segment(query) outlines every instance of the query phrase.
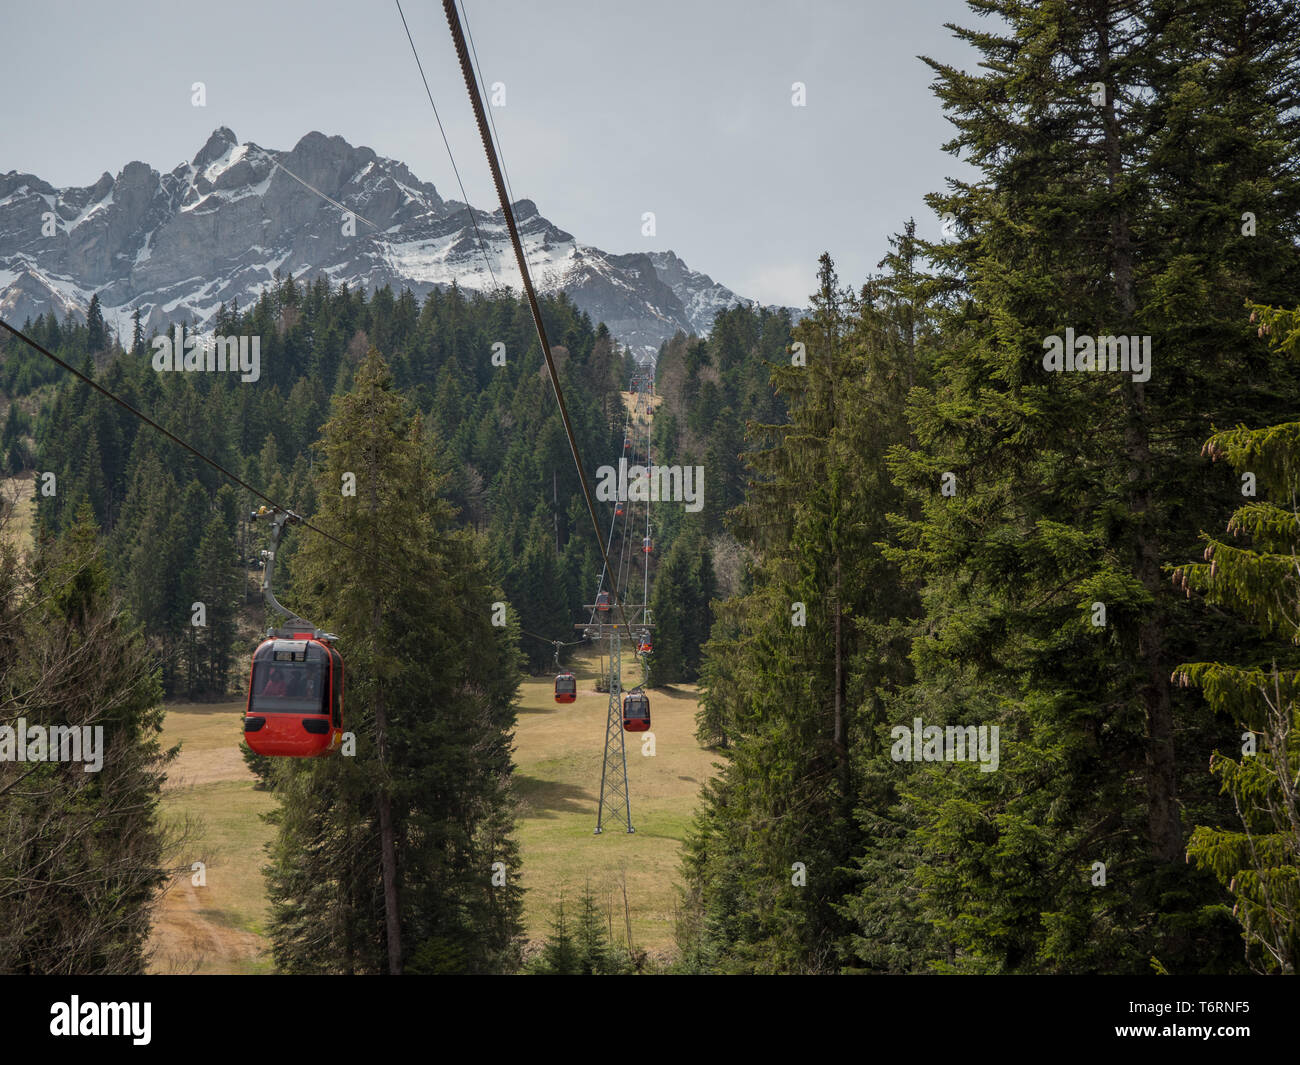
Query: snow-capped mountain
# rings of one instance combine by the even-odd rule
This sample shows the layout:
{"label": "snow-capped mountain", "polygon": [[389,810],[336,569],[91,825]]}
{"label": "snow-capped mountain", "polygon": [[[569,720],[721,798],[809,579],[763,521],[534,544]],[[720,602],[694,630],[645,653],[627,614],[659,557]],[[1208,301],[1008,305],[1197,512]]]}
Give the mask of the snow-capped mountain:
{"label": "snow-capped mountain", "polygon": [[[0,316],[17,324],[42,312],[82,314],[97,291],[107,320],[129,341],[131,312],[139,308],[147,330],[191,316],[206,324],[223,302],[249,306],[278,271],[302,279],[323,275],[354,288],[408,287],[418,296],[455,281],[463,288],[489,290],[496,283],[522,288],[502,213],[468,208],[412,175],[404,164],[317,132],[307,133],[290,152],[269,151],[220,127],[193,159],[162,175],[142,162],[129,162],[115,178],[106,173],[91,187],[57,189],[32,174],[0,174]],[[530,269],[541,291],[561,291],[633,349],[650,355],[678,330],[705,335],[718,310],[749,301],[688,267],[671,252],[612,254],[581,243],[540,215],[532,200],[513,204]]]}

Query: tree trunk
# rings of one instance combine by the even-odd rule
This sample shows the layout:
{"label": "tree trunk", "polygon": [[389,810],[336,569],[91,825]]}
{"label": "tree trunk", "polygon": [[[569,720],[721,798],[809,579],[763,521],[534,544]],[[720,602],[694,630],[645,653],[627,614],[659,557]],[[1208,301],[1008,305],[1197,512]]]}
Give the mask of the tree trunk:
{"label": "tree trunk", "polygon": [[[1155,858],[1175,862],[1182,853],[1182,834],[1177,803],[1173,714],[1167,678],[1170,671],[1163,659],[1163,630],[1157,613],[1148,613],[1139,626],[1139,651],[1146,679],[1141,691],[1147,714],[1146,758],[1148,835]],[[1157,529],[1152,528],[1151,490],[1152,462],[1143,383],[1127,380],[1124,390],[1126,410],[1125,447],[1128,468],[1130,508],[1137,519],[1137,577],[1158,603],[1163,590]],[[1111,255],[1115,289],[1123,330],[1127,332],[1136,309],[1132,242],[1127,213],[1119,210],[1111,222]],[[1109,26],[1104,12],[1099,30],[1100,78],[1107,88],[1103,117],[1108,184],[1114,191],[1121,172],[1122,163],[1113,87],[1107,81],[1109,70]]]}
{"label": "tree trunk", "polygon": [[[381,777],[378,806],[381,847],[381,858],[389,967],[389,974],[396,975],[402,972],[402,952],[400,919],[398,906],[397,877],[394,830],[392,820],[391,800],[386,780],[387,768],[387,722],[382,687],[377,692],[375,704],[376,731]],[[378,632],[379,618],[375,616],[375,625]]]}
{"label": "tree trunk", "polygon": [[[376,689],[375,705],[376,737],[380,774],[378,809],[381,844],[381,858],[389,974],[396,975],[402,972],[402,953],[400,915],[398,907],[397,866],[390,794],[388,789],[387,720],[382,679]],[[378,493],[378,470],[372,465],[369,472],[370,506],[372,517],[372,537],[379,508]],[[382,632],[380,604],[380,597],[376,595],[372,612],[372,633],[377,637]],[[371,543],[378,555],[378,544]]]}
{"label": "tree trunk", "polygon": [[841,559],[837,553],[835,564],[835,574],[834,657],[835,678],[834,685],[834,729],[833,742],[837,758],[842,769],[846,768],[848,755],[845,737],[842,644],[841,573]]}

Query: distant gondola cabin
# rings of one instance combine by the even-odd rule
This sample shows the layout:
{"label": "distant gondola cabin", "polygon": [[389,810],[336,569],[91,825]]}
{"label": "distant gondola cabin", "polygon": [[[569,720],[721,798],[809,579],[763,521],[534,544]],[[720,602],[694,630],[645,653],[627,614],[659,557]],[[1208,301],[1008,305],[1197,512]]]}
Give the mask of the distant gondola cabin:
{"label": "distant gondola cabin", "polygon": [[644,553],[649,554],[653,553],[653,540],[649,537],[643,538],[643,545],[642,549]]}
{"label": "distant gondola cabin", "polygon": [[600,592],[597,597],[596,604],[597,611],[609,612],[611,603],[610,598],[610,594],[606,592]]}

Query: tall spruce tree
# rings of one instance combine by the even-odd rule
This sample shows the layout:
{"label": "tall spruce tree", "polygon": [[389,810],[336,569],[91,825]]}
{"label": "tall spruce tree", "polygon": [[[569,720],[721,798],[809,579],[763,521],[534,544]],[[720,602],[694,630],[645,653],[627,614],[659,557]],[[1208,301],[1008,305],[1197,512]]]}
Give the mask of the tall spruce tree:
{"label": "tall spruce tree", "polygon": [[87,312],[87,329],[86,340],[87,350],[91,356],[97,355],[105,350],[108,345],[108,330],[104,319],[98,294],[94,293],[92,297]]}
{"label": "tall spruce tree", "polygon": [[197,643],[195,654],[197,689],[204,695],[224,695],[229,688],[237,628],[237,611],[239,604],[239,584],[233,531],[225,514],[218,513],[211,516],[198,547],[195,592],[198,601],[204,603],[206,624],[195,632]]}
{"label": "tall spruce tree", "polygon": [[[319,509],[313,521],[368,555],[367,564],[342,564],[335,546],[319,538],[304,540],[293,562],[294,608],[339,636],[346,664],[346,728],[356,738],[356,756],[277,767],[277,832],[270,870],[273,953],[280,970],[294,972],[489,972],[517,966],[520,901],[509,799],[510,743],[518,669],[517,631],[492,626],[492,604],[499,599],[468,535],[451,531],[452,510],[438,494],[442,477],[423,437],[421,421],[395,392],[384,360],[373,349],[357,369],[352,393],[337,399],[321,445],[325,460],[317,465]],[[347,473],[356,474],[356,496],[340,492]],[[506,871],[505,884],[492,883],[499,870]]]}
{"label": "tall spruce tree", "polygon": [[858,441],[872,432],[864,382],[872,357],[859,326],[859,298],[840,288],[830,257],[823,254],[811,314],[796,326],[787,364],[774,367],[771,380],[789,407],[789,423],[751,427],[751,434],[769,446],[747,456],[757,475],[732,521],[738,536],[756,553],[751,590],[723,608],[705,652],[701,735],[725,737],[727,763],[707,788],[686,861],[689,897],[699,900],[723,969],[770,972],[834,971],[848,926],[836,906],[851,887],[846,867],[862,843],[853,814],[860,787],[851,753],[869,725],[853,663],[866,650],[854,619],[871,613],[881,589],[864,578],[873,561],[884,515],[866,488],[873,474],[862,461]]}

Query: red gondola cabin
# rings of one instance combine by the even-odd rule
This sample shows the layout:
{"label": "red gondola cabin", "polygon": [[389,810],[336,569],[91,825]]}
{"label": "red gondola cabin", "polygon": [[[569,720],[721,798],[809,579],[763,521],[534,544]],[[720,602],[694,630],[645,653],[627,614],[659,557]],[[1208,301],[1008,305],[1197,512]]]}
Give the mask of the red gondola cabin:
{"label": "red gondola cabin", "polygon": [[623,706],[623,728],[627,731],[647,731],[650,727],[650,708],[648,696],[642,691],[638,689],[631,692],[625,696]]}
{"label": "red gondola cabin", "polygon": [[597,610],[603,612],[609,612],[611,603],[610,594],[605,592],[600,592],[597,597],[596,604]]}
{"label": "red gondola cabin", "polygon": [[344,673],[342,656],[331,646],[311,633],[295,633],[293,638],[270,638],[261,643],[253,654],[249,690],[244,719],[244,736],[250,748],[259,755],[302,757],[325,755],[337,749],[342,742]]}
{"label": "red gondola cabin", "polygon": [[653,553],[653,541],[650,537],[643,538],[643,545],[642,549],[647,555]]}
{"label": "red gondola cabin", "polygon": [[554,695],[556,703],[572,703],[576,701],[577,684],[575,675],[569,672],[557,674],[555,679],[554,690]]}

